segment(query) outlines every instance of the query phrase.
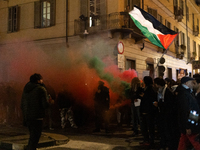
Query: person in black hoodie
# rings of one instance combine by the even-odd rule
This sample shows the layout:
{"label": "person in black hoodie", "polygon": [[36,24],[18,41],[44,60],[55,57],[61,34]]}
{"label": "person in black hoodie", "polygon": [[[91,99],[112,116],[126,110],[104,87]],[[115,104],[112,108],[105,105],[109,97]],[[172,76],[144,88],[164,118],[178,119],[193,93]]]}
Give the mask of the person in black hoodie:
{"label": "person in black hoodie", "polygon": [[176,118],[174,114],[175,103],[175,99],[173,94],[166,83],[165,84],[165,80],[160,78],[156,78],[158,79],[154,80],[155,85],[158,87],[157,98],[158,102],[154,102],[154,106],[158,107],[158,113],[157,117],[158,125],[158,129],[160,137],[160,148],[163,149],[167,148],[170,150],[177,150],[177,148],[174,143],[175,143],[174,134],[175,133],[174,130],[173,130],[176,125]]}
{"label": "person in black hoodie", "polygon": [[45,109],[48,108],[49,105],[48,98],[49,100],[46,89],[43,85],[43,79],[41,75],[35,73],[30,77],[30,81],[25,85],[22,96],[21,102],[21,106],[23,117],[23,121],[25,126],[27,126],[29,130],[30,136],[27,148],[27,150],[36,150],[37,146],[38,143],[41,135],[42,129],[43,118],[45,117]]}
{"label": "person in black hoodie", "polygon": [[145,85],[144,92],[144,94],[141,100],[140,108],[141,120],[141,128],[143,136],[144,137],[143,142],[139,143],[141,144],[139,145],[146,146],[154,147],[155,127],[155,115],[157,108],[153,104],[156,100],[157,102],[157,95],[153,88],[153,81],[151,77],[149,76],[145,76],[143,80]]}
{"label": "person in black hoodie", "polygon": [[198,121],[198,115],[200,112],[200,110],[197,101],[192,93],[195,82],[196,81],[192,78],[188,77],[183,77],[181,80],[181,85],[176,89],[177,95],[177,100],[178,106],[177,104],[178,114],[178,121],[181,134],[181,136],[179,142],[178,150],[186,150],[189,143],[191,143],[196,150],[199,150],[200,148],[200,144],[199,142],[195,140],[195,139],[199,132],[200,134],[200,127]]}
{"label": "person in black hoodie", "polygon": [[98,89],[96,93],[95,94],[94,101],[95,117],[95,130],[94,128],[93,132],[100,132],[100,130],[102,126],[103,122],[105,125],[105,132],[108,132],[108,119],[106,119],[106,114],[109,109],[110,105],[110,101],[109,88],[108,88],[105,86],[103,81],[99,81],[98,83],[99,83]]}

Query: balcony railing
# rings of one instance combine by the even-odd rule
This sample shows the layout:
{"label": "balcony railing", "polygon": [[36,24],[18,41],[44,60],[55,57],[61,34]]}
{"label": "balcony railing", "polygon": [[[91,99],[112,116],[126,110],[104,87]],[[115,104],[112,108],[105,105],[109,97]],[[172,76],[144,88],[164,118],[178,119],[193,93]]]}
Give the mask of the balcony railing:
{"label": "balcony railing", "polygon": [[195,26],[194,24],[193,29],[193,34],[194,36],[198,36],[199,32],[199,26],[197,25]]}
{"label": "balcony railing", "polygon": [[183,9],[177,6],[174,6],[174,11],[175,19],[179,20],[177,21],[180,22],[181,22],[183,18]]}
{"label": "balcony railing", "polygon": [[91,17],[93,18],[86,21],[87,22],[80,20],[82,19],[76,19],[74,22],[74,34],[77,35],[83,34],[86,29],[89,33],[94,33],[98,32],[102,30],[108,30],[125,29],[129,29],[136,32],[140,34],[142,34],[138,28],[137,28],[127,12],[116,12],[103,16]]}

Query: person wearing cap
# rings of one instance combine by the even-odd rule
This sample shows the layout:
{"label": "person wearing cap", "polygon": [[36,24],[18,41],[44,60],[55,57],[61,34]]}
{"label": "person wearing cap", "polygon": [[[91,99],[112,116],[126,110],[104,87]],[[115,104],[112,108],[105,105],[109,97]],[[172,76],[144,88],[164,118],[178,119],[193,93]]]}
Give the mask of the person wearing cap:
{"label": "person wearing cap", "polygon": [[200,131],[200,127],[197,120],[197,122],[196,122],[190,119],[190,112],[196,112],[193,114],[199,114],[200,110],[196,100],[193,94],[193,90],[195,83],[195,82],[194,78],[188,77],[184,77],[182,78],[181,79],[181,85],[178,86],[176,90],[177,94],[177,102],[178,116],[178,120],[180,132],[181,133],[179,141],[178,150],[186,150],[189,143],[191,143],[196,150],[199,150],[200,148],[200,143],[194,139],[196,138],[196,137]]}

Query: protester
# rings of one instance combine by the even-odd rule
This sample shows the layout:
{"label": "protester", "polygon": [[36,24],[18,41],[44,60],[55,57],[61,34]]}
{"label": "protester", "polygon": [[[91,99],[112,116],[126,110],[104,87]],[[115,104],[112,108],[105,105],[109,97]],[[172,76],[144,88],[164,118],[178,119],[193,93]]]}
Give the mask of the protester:
{"label": "protester", "polygon": [[74,101],[72,95],[67,90],[63,89],[61,89],[63,90],[59,92],[57,98],[58,106],[60,111],[61,121],[61,127],[64,129],[66,125],[66,121],[69,120],[69,122],[72,128],[78,128],[74,120],[74,114],[72,108]]}
{"label": "protester", "polygon": [[45,109],[48,108],[49,104],[48,101],[48,97],[47,92],[45,88],[42,84],[43,83],[43,79],[41,75],[36,73],[30,76],[30,81],[25,85],[22,96],[21,103],[21,109],[22,109],[24,125],[28,127],[30,135],[30,136],[27,148],[29,150],[36,150],[40,137],[41,136],[43,119],[45,116]]}
{"label": "protester", "polygon": [[155,114],[157,109],[153,104],[157,99],[156,93],[153,88],[153,81],[151,77],[149,76],[145,76],[143,80],[145,85],[144,92],[144,94],[141,100],[140,108],[141,118],[141,128],[143,136],[144,137],[143,142],[140,143],[140,145],[145,146],[150,146],[152,149],[155,145],[154,146],[155,130]]}
{"label": "protester", "polygon": [[160,148],[163,149],[170,149],[168,150],[176,149],[173,143],[174,141],[174,132],[173,128],[176,126],[175,122],[176,117],[174,117],[174,112],[175,102],[173,93],[171,91],[167,85],[166,87],[166,83],[164,79],[158,78],[158,79],[153,81],[155,81],[155,84],[158,88],[157,100],[158,101],[154,102],[154,106],[158,107],[158,116],[157,120],[158,124],[158,129],[160,137]]}
{"label": "protester", "polygon": [[105,126],[105,131],[108,132],[108,119],[106,118],[106,114],[109,109],[110,101],[109,90],[105,85],[104,87],[104,83],[103,81],[99,81],[99,84],[97,92],[95,94],[94,100],[95,116],[95,126],[96,128],[92,131],[95,132],[100,132],[101,127],[104,125],[102,125],[104,122]]}
{"label": "protester", "polygon": [[[181,134],[180,140],[179,141],[178,150],[186,150],[189,143],[191,143],[196,150],[199,150],[200,148],[200,143],[197,141],[195,139],[198,133],[200,133],[200,127],[198,123],[198,118],[196,114],[199,114],[200,110],[196,100],[192,93],[193,92],[194,82],[195,80],[192,78],[188,77],[184,77],[182,78],[181,79],[181,85],[176,89],[177,93],[177,98],[178,106],[177,104],[178,114],[178,119],[179,127]],[[191,117],[192,115],[192,119]]]}
{"label": "protester", "polygon": [[195,97],[199,106],[200,109],[200,78],[195,78],[196,82],[196,86],[194,87],[195,93]]}
{"label": "protester", "polygon": [[44,123],[46,128],[47,126],[50,130],[54,130],[53,126],[55,125],[55,121],[54,123],[53,118],[55,115],[53,117],[53,114],[55,114],[55,109],[56,111],[54,103],[56,98],[56,93],[54,89],[49,85],[48,81],[45,81],[45,83],[44,87],[46,88],[48,96],[49,96],[49,98],[52,102],[49,106],[45,113],[46,115],[44,119]]}
{"label": "protester", "polygon": [[133,125],[133,136],[137,136],[139,131],[138,130],[138,125],[140,125],[140,106],[141,98],[143,95],[143,87],[142,89],[140,81],[138,77],[134,77],[131,82],[131,94],[130,92],[131,98],[131,112],[132,117],[131,117]]}

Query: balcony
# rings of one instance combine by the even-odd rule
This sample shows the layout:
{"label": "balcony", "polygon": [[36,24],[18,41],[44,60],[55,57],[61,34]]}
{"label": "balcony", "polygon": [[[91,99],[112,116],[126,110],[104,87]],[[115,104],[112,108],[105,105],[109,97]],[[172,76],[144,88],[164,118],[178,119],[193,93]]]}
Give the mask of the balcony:
{"label": "balcony", "polygon": [[178,22],[181,22],[183,18],[183,9],[177,6],[174,6],[174,10],[175,20],[176,18]]}
{"label": "balcony", "polygon": [[82,19],[76,19],[74,22],[74,33],[75,35],[79,35],[83,34],[86,29],[89,33],[89,34],[93,34],[104,30],[111,31],[109,32],[113,35],[116,32],[120,32],[122,36],[122,38],[126,38],[124,37],[128,36],[135,39],[136,41],[136,42],[141,40],[146,37],[141,33],[141,32],[136,26],[129,16],[128,12],[116,12],[103,16],[92,17],[92,19],[85,21],[80,20]]}
{"label": "balcony", "polygon": [[199,26],[196,25],[196,27],[194,24],[193,29],[193,34],[194,36],[198,36],[199,32]]}

